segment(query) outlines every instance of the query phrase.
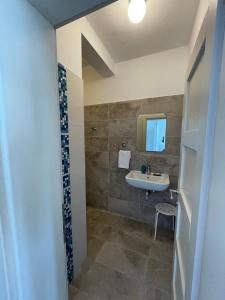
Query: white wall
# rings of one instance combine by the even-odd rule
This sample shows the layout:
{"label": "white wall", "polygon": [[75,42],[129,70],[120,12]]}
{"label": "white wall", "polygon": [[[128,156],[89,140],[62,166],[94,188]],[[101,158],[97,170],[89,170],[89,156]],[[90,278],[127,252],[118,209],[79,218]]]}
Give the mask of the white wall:
{"label": "white wall", "polygon": [[191,53],[194,47],[196,41],[202,24],[205,16],[207,12],[209,5],[210,0],[200,0],[199,7],[196,16],[195,21],[193,25],[193,28],[189,44],[189,49],[190,53]]}
{"label": "white wall", "polygon": [[[12,239],[11,248],[6,248],[8,255],[14,254],[9,260],[15,261],[14,270],[14,278],[18,285],[18,295],[11,299],[26,300],[63,300],[67,299],[67,288],[65,272],[65,263],[62,216],[62,188],[60,155],[59,116],[57,85],[57,69],[55,32],[53,28],[26,0],[1,0],[0,5],[0,35],[1,39],[0,56],[1,87],[0,92],[0,110],[5,118],[0,122],[1,149],[0,154],[4,156],[0,171],[4,180],[1,184],[6,192],[6,198],[0,198],[1,207],[0,214],[1,224],[6,234],[8,227],[12,230]],[[10,237],[5,235],[6,240]],[[7,223],[3,222],[7,219]]]}
{"label": "white wall", "polygon": [[74,265],[75,277],[79,269],[87,254],[86,216],[86,202],[85,179],[84,131],[84,102],[83,91],[82,68],[82,35],[86,36],[85,37],[112,72],[114,72],[114,63],[107,51],[95,32],[89,24],[85,17],[80,19],[61,28],[57,29],[57,55],[58,61],[65,66],[67,70],[68,80],[69,129],[70,139],[71,183],[72,211],[73,242],[74,246]]}
{"label": "white wall", "polygon": [[117,64],[117,72],[115,76],[108,78],[103,78],[90,66],[85,67],[83,71],[84,85],[84,91],[85,105],[97,104],[111,102],[130,100],[147,98],[183,94],[184,92],[184,81],[188,58],[188,47],[182,47],[167,51],[123,62]]}
{"label": "white wall", "polygon": [[70,70],[76,75],[81,78],[82,78],[82,59],[81,36],[81,32],[79,26],[71,26],[71,24],[62,27],[56,30],[57,44],[57,60],[63,65]]}
{"label": "white wall", "polygon": [[[213,83],[211,91],[212,102],[216,110],[215,114],[210,114],[211,118],[215,120],[214,139],[212,139],[211,144],[213,148],[212,155],[212,166],[210,174],[210,183],[208,197],[208,206],[205,229],[202,264],[199,299],[202,300],[221,299],[225,299],[225,287],[224,283],[225,273],[225,241],[224,236],[225,220],[224,216],[225,208],[225,191],[224,187],[225,169],[225,162],[224,158],[225,146],[224,134],[225,122],[225,46],[225,9],[223,0],[218,0],[217,28],[216,33],[214,38],[216,51],[214,54],[214,58],[212,70],[213,74]],[[210,1],[210,9],[215,11],[215,5],[216,1]],[[219,83],[216,82],[218,78]]]}
{"label": "white wall", "polygon": [[57,29],[57,58],[60,63],[66,67],[68,76],[68,100],[69,108],[68,112],[69,118],[70,149],[71,171],[71,186],[72,208],[72,223],[73,233],[74,255],[74,264],[75,278],[78,271],[87,254],[86,216],[86,202],[85,179],[84,130],[84,102],[83,91],[82,68],[82,36],[83,34],[88,41],[110,69],[114,72],[114,63],[104,46],[85,18],[84,17],[61,28]]}
{"label": "white wall", "polygon": [[82,33],[88,41],[99,55],[111,71],[115,74],[115,65],[113,60],[96,33],[92,28],[88,22],[85,17],[66,25],[56,30],[57,36],[57,53],[58,61],[80,78],[82,78],[82,54],[81,48],[82,46],[81,37]]}
{"label": "white wall", "polygon": [[75,277],[79,269],[87,254],[87,244],[86,221],[86,198],[85,175],[85,160],[84,137],[84,116],[83,93],[83,81],[79,77],[74,75],[71,71],[67,70],[67,80],[68,102],[69,126],[70,159],[70,171],[71,189],[72,201],[71,205],[72,209],[72,220],[73,242],[74,268]]}
{"label": "white wall", "polygon": [[86,227],[86,206],[85,183],[85,167],[84,144],[84,106],[83,91],[82,68],[82,35],[85,37],[107,66],[114,74],[115,70],[115,66],[111,57],[99,38],[86,19],[85,17],[78,20],[56,30],[57,36],[57,58],[60,63],[66,67],[68,76],[68,92],[69,114],[70,151],[71,169],[71,185],[72,207],[73,236],[74,246],[74,257],[75,277],[78,270],[86,256],[87,252]]}
{"label": "white wall", "polygon": [[[6,261],[5,245],[4,244],[3,232],[2,227],[3,223],[1,220],[0,225],[0,298],[6,300],[10,300],[9,297],[9,291],[8,286],[9,288],[8,277],[8,272],[5,265]],[[14,295],[16,296],[15,293]]]}

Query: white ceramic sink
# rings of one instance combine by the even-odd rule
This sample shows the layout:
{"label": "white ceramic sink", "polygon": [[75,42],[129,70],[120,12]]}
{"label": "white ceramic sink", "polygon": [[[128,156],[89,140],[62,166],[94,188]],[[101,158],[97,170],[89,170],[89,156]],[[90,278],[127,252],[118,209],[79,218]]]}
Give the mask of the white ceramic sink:
{"label": "white ceramic sink", "polygon": [[143,174],[139,171],[133,170],[127,174],[125,178],[128,184],[135,187],[142,189],[156,191],[163,191],[167,189],[170,183],[168,174],[164,174],[160,173],[159,177],[156,173],[150,173],[149,175],[145,174]]}

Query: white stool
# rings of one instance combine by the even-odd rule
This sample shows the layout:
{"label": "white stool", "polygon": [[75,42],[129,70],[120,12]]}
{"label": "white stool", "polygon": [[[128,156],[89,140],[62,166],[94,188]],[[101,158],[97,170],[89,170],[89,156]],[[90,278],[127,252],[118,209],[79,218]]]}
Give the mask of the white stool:
{"label": "white stool", "polygon": [[159,214],[163,214],[164,215],[173,217],[173,230],[175,227],[175,222],[176,212],[177,210],[175,206],[171,204],[167,203],[160,203],[155,206],[156,211],[155,220],[155,227],[154,240],[156,240],[157,230],[158,222],[158,218]]}

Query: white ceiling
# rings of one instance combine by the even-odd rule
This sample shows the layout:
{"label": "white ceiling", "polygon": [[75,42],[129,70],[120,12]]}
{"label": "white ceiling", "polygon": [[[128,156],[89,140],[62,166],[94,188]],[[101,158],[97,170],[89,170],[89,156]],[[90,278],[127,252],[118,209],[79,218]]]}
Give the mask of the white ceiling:
{"label": "white ceiling", "polygon": [[117,62],[123,61],[150,54],[163,51],[174,48],[183,46],[188,44],[192,30],[193,25],[199,3],[199,0],[147,0],[147,12],[143,21],[138,24],[132,24],[129,20],[127,14],[128,0],[120,0],[87,16],[87,19],[97,33],[114,60]]}

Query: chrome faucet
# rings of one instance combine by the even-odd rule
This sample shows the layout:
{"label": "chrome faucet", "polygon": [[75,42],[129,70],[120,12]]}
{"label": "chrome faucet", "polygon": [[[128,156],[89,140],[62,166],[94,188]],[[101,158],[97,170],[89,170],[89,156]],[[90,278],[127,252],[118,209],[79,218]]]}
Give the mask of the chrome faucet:
{"label": "chrome faucet", "polygon": [[151,167],[152,166],[148,165],[146,167],[146,174],[149,175],[151,174]]}

